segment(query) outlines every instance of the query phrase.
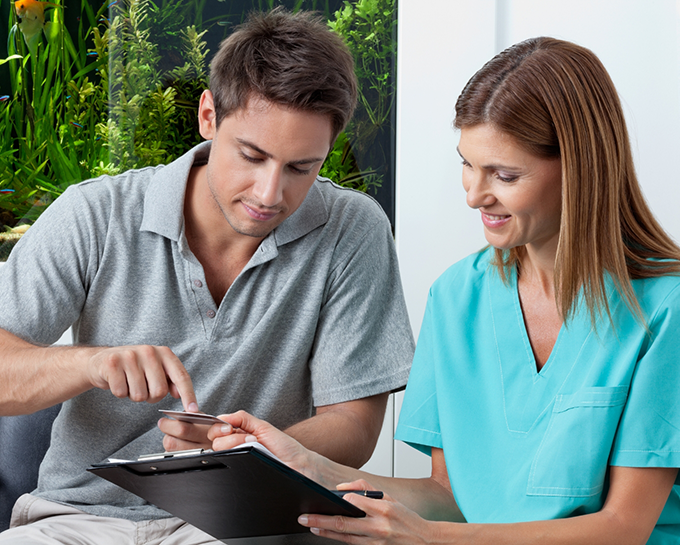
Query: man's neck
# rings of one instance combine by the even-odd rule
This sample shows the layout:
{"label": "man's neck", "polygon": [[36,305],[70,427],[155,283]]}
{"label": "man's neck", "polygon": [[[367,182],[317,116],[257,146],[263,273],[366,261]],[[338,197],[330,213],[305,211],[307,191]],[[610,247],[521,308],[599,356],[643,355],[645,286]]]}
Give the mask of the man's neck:
{"label": "man's neck", "polygon": [[216,304],[219,305],[226,292],[260,245],[262,239],[243,235],[234,231],[225,218],[211,195],[205,179],[206,166],[199,166],[191,169],[187,183],[184,205],[185,235],[191,250],[203,267],[207,283]]}

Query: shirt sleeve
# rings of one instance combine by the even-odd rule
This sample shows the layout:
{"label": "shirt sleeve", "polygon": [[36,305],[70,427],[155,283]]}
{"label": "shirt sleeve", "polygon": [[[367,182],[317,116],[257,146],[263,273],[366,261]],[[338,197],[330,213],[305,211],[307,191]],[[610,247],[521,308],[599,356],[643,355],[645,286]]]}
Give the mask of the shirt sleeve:
{"label": "shirt sleeve", "polygon": [[388,220],[382,217],[351,249],[346,249],[345,255],[330,274],[326,296],[320,313],[310,365],[312,378],[314,406],[322,406],[370,396],[403,388],[407,381],[414,350],[414,342],[403,294],[394,244]]}
{"label": "shirt sleeve", "polygon": [[9,259],[0,272],[0,280],[3,286],[0,292],[0,327],[30,342],[37,344],[53,344],[77,319],[87,294],[88,258],[95,237],[92,219],[93,213],[77,187],[72,185],[49,207],[26,233],[12,251]]}
{"label": "shirt sleeve", "polygon": [[435,324],[432,291],[430,290],[424,318],[419,336],[413,363],[400,414],[395,439],[403,441],[425,454],[431,455],[431,447],[443,448],[441,437],[435,373],[435,363],[437,356],[437,346],[433,341]]}
{"label": "shirt sleeve", "polygon": [[680,285],[670,292],[649,322],[649,336],[636,366],[629,390],[629,396],[619,426],[611,458],[611,465],[633,467],[680,467],[680,345],[677,340],[680,329]]}

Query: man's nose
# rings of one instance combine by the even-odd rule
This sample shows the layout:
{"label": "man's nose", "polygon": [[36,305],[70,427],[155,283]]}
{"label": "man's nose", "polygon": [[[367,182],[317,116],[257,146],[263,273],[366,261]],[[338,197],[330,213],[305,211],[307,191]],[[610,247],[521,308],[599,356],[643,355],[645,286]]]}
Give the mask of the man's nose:
{"label": "man's nose", "polygon": [[260,202],[263,206],[272,207],[278,205],[282,200],[283,186],[282,173],[280,168],[272,164],[270,168],[264,169],[259,173],[259,178],[254,186],[253,191],[254,195]]}

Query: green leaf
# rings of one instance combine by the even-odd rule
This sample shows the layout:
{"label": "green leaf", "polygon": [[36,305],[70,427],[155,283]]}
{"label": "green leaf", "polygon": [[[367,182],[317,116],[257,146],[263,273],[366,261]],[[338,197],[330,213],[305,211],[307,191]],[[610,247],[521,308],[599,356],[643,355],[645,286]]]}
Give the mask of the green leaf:
{"label": "green leaf", "polygon": [[12,55],[4,59],[0,59],[0,65],[4,64],[9,61],[12,60],[16,59],[20,59],[24,58],[20,55],[17,54],[13,55]]}

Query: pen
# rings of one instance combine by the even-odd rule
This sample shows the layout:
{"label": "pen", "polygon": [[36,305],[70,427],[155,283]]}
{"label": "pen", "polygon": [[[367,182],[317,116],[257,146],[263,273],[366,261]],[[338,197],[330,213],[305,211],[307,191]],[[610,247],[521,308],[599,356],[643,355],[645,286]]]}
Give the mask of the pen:
{"label": "pen", "polygon": [[383,499],[383,491],[363,490],[332,490],[333,493],[340,497],[344,496],[346,494],[351,493],[356,494],[375,499]]}

